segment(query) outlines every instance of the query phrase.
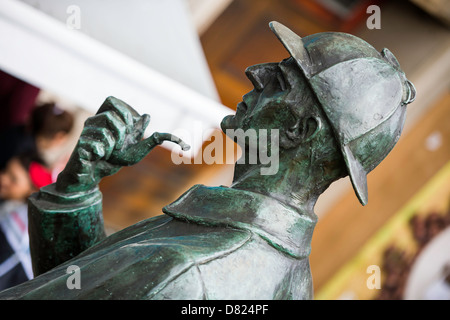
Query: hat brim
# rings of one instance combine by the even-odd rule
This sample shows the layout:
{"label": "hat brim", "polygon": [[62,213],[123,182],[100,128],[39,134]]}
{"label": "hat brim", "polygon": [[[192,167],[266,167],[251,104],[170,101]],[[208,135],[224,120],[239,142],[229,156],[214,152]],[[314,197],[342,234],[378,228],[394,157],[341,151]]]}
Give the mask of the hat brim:
{"label": "hat brim", "polygon": [[269,23],[271,29],[286,49],[296,61],[298,65],[304,74],[308,79],[311,77],[311,61],[308,53],[303,46],[296,45],[301,42],[302,42],[302,38],[296,34],[291,30],[285,26],[278,22],[273,21]]}

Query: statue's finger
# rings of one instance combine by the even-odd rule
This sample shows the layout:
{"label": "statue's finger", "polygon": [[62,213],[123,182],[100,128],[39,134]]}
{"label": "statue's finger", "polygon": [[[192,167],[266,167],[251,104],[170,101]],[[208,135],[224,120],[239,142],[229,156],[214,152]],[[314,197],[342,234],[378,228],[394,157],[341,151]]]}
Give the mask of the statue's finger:
{"label": "statue's finger", "polygon": [[110,158],[109,162],[120,165],[132,165],[140,161],[155,147],[165,141],[170,141],[179,144],[183,150],[187,150],[191,147],[185,143],[179,138],[173,135],[166,133],[155,133],[147,138],[138,142],[138,143],[131,145],[123,150],[118,154],[114,151]]}
{"label": "statue's finger", "polygon": [[102,128],[109,129],[114,138],[115,142],[115,148],[120,149],[124,142],[126,134],[127,129],[125,124],[119,116],[114,112],[108,111],[94,116],[87,119],[85,123],[85,128],[92,127]]}
{"label": "statue's finger", "polygon": [[99,109],[97,113],[98,114],[108,111],[112,111],[118,114],[127,125],[132,126],[134,123],[134,119],[140,117],[139,113],[130,106],[121,100],[111,96],[104,101],[102,105]]}
{"label": "statue's finger", "polygon": [[100,141],[95,140],[88,138],[80,138],[79,143],[80,148],[79,153],[80,157],[85,160],[91,161],[95,161],[100,159],[104,157],[106,152],[105,147]]}
{"label": "statue's finger", "polygon": [[153,139],[157,144],[161,144],[162,142],[167,141],[173,142],[179,144],[183,151],[186,151],[190,149],[190,146],[183,141],[183,140],[176,136],[172,134],[168,133],[162,133],[156,132],[149,138],[153,137]]}
{"label": "statue's finger", "polygon": [[[109,129],[102,127],[85,127],[79,140],[82,145],[92,150],[98,156],[91,160],[97,160],[104,157],[107,159],[111,154],[116,144],[114,136]],[[104,146],[101,148],[102,152],[97,154],[96,150],[99,150],[99,145]],[[95,148],[89,148],[91,144]]]}

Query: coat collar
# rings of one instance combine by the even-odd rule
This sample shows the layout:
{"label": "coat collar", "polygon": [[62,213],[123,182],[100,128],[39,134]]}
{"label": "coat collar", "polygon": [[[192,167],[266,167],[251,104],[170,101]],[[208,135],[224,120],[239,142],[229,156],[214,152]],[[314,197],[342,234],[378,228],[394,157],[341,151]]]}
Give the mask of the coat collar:
{"label": "coat collar", "polygon": [[163,208],[163,212],[172,217],[193,223],[212,226],[230,227],[249,230],[259,235],[275,248],[296,258],[307,258],[311,250],[310,246],[313,230],[317,220],[316,215],[312,217],[271,197],[252,192],[225,187],[208,187],[201,185],[196,185],[183,194],[179,199]]}

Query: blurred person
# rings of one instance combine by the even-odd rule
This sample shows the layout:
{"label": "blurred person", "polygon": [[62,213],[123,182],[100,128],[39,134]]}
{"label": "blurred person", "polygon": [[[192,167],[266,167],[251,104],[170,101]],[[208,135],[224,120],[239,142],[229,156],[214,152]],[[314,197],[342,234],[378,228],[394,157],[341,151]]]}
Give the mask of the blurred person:
{"label": "blurred person", "polygon": [[32,145],[32,139],[26,135],[26,123],[35,105],[40,89],[17,78],[12,75],[0,70],[0,104],[2,111],[2,115],[0,118],[0,147],[2,151],[0,153],[0,169],[3,169],[10,158],[15,154],[24,150]]}
{"label": "blurred person", "polygon": [[44,162],[53,172],[55,178],[65,165],[68,159],[68,151],[64,148],[74,124],[74,116],[69,112],[64,110],[54,103],[46,103],[36,107],[32,111],[28,120],[27,124],[11,127],[7,132],[3,132],[0,138],[0,147],[2,150],[0,161],[0,166],[2,169],[13,155],[25,152],[36,152]]}
{"label": "blurred person", "polygon": [[30,127],[31,133],[34,138],[37,153],[43,160],[47,167],[51,169],[55,180],[57,175],[64,167],[70,155],[69,151],[64,148],[69,139],[69,135],[71,132],[74,125],[74,116],[69,112],[61,108],[56,103],[46,103],[33,110],[30,121]]}
{"label": "blurred person", "polygon": [[0,205],[0,290],[19,284],[33,277],[30,253],[28,231],[28,213],[26,199],[32,193],[38,191],[40,187],[51,183],[52,181],[50,172],[46,169],[39,157],[32,153],[25,153],[15,156],[9,160],[5,169],[0,175],[0,197],[2,201]]}

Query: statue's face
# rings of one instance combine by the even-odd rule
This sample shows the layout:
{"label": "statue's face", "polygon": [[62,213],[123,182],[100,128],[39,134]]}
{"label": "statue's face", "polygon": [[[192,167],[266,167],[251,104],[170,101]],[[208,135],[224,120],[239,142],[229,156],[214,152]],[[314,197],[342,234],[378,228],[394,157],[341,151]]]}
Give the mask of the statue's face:
{"label": "statue's face", "polygon": [[250,67],[246,70],[246,74],[254,86],[253,90],[243,96],[243,101],[238,104],[235,115],[231,115],[224,118],[221,124],[222,129],[225,133],[227,129],[243,129],[244,131],[250,129],[279,129],[281,131],[288,126],[294,125],[295,118],[291,110],[302,108],[303,107],[298,105],[302,95],[306,89],[307,84],[299,69],[292,58],[283,60],[279,63],[269,63],[257,65]]}
{"label": "statue's face", "polygon": [[[235,177],[240,177],[248,167],[252,167],[251,156],[257,154],[262,164],[262,155],[276,155],[276,163],[291,163],[311,156],[313,147],[320,154],[326,154],[327,159],[338,163],[338,170],[336,176],[342,177],[342,156],[336,146],[331,127],[323,116],[322,112],[308,81],[292,57],[277,63],[269,63],[252,66],[246,70],[246,74],[255,88],[243,96],[243,100],[238,104],[236,113],[223,119],[221,125],[222,129],[228,136],[245,149],[246,165]],[[256,131],[256,140],[250,139],[254,136],[246,133]],[[239,129],[244,132],[244,136],[236,133]],[[266,129],[266,139],[260,139]],[[300,172],[304,167],[299,167]],[[314,142],[316,137],[320,138]]]}

